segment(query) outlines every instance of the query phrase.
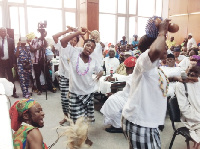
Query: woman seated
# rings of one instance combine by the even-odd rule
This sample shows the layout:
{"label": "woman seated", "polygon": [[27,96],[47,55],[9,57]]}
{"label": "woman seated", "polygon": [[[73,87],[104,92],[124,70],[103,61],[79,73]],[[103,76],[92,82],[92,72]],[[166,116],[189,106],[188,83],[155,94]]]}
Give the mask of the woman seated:
{"label": "woman seated", "polygon": [[131,75],[134,69],[135,64],[136,62],[136,58],[134,57],[128,57],[124,62],[124,63],[126,67],[126,73],[129,75],[126,82],[126,86],[124,87],[123,91],[118,92],[115,94],[114,94],[107,99],[100,111],[102,112],[105,117],[104,122],[105,125],[112,125],[110,126],[112,127],[104,129],[108,132],[115,133],[122,133],[121,124],[121,115],[123,107],[126,102],[128,98],[129,91],[130,91]]}
{"label": "woman seated", "polygon": [[115,51],[116,53],[115,48],[110,48],[108,53],[109,55],[109,57],[104,58],[106,70],[106,74],[109,75],[110,75],[110,71],[112,68],[113,72],[114,73],[115,73],[117,68],[119,65],[120,64],[118,59],[116,58],[115,57]]}
{"label": "woman seated", "polygon": [[188,97],[185,95],[186,91],[185,87],[183,83],[179,82],[176,85],[176,89],[175,91],[177,98],[180,110],[182,114],[181,120],[188,129],[190,129],[190,134],[193,139],[198,143],[200,142],[200,100],[199,102],[200,96],[199,92],[200,86],[199,76],[200,74],[200,56],[198,56],[194,55],[191,63],[190,66],[187,71],[187,78],[182,82],[185,82],[187,87]]}

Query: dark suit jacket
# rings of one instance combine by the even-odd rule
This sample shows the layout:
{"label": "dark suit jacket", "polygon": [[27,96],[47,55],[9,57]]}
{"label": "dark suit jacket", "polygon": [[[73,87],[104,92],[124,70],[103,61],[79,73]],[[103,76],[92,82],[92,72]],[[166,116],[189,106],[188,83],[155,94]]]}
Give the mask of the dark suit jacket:
{"label": "dark suit jacket", "polygon": [[[15,65],[16,63],[16,56],[14,55],[14,51],[15,47],[14,40],[13,39],[8,37],[7,39],[8,45],[8,50],[9,62],[8,66],[12,68],[14,63]],[[1,59],[0,62],[1,64]],[[2,48],[1,46],[0,48]]]}

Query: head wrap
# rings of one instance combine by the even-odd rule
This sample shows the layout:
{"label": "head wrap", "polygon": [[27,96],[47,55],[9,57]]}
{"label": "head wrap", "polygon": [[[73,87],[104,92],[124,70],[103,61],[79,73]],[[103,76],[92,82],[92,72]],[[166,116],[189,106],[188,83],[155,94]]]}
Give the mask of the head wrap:
{"label": "head wrap", "polygon": [[17,131],[20,126],[22,122],[19,121],[19,117],[22,116],[23,112],[24,113],[34,105],[37,103],[35,100],[31,99],[21,99],[23,100],[16,101],[10,109],[9,112],[11,120],[11,128],[15,131]]}
{"label": "head wrap", "polygon": [[130,57],[129,57],[124,61],[124,65],[127,67],[134,67],[136,63],[136,58],[132,56]]}
{"label": "head wrap", "polygon": [[145,30],[147,37],[156,38],[157,38],[158,34],[158,28],[155,23],[156,19],[160,19],[162,22],[162,18],[157,16],[154,16],[150,18],[147,22],[147,24]]}
{"label": "head wrap", "polygon": [[96,43],[99,43],[100,41],[100,33],[96,30],[92,30],[94,31],[90,32],[89,38],[95,40]]}
{"label": "head wrap", "polygon": [[196,65],[199,66],[200,66],[200,56],[198,55],[194,55],[190,57],[190,61],[196,61],[197,62]]}
{"label": "head wrap", "polygon": [[192,36],[192,33],[189,33],[188,36]]}

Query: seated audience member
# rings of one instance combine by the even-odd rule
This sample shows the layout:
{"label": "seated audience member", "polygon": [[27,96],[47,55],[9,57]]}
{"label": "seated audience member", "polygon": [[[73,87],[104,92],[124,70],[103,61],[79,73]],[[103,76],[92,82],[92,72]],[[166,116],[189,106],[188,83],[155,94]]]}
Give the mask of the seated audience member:
{"label": "seated audience member", "polygon": [[187,52],[188,54],[187,49],[186,47],[182,47],[181,50],[180,56],[181,55],[187,56]]}
{"label": "seated audience member", "polygon": [[188,129],[190,129],[190,135],[198,144],[200,141],[200,106],[199,102],[200,96],[199,92],[200,86],[199,76],[200,74],[200,62],[199,64],[200,57],[195,55],[191,58],[196,61],[191,62],[191,64],[187,71],[187,78],[184,80],[182,81],[186,83],[188,96],[186,96],[186,90],[184,85],[182,82],[178,82],[176,85],[176,89],[175,91],[177,98],[179,106],[182,116],[181,115],[181,120]]}
{"label": "seated audience member", "polygon": [[181,78],[181,68],[176,66],[178,65],[175,64],[175,56],[172,54],[168,54],[167,57],[166,61],[166,65],[164,66],[159,67],[161,68],[168,78],[169,82],[170,82],[169,85],[167,96],[169,97],[173,97],[174,96],[175,88],[175,84],[176,84],[175,82],[180,80]]}
{"label": "seated audience member", "polygon": [[109,75],[110,73],[111,68],[113,71],[113,73],[115,73],[117,68],[119,65],[119,60],[113,56],[115,56],[115,49],[114,48],[110,48],[108,53],[109,55],[109,57],[104,58],[106,70],[106,74]]}
{"label": "seated audience member", "polygon": [[[125,67],[124,63],[125,62],[121,63],[118,67],[116,71],[117,74],[123,75],[127,75],[126,71],[126,67]],[[125,60],[132,55],[131,54],[130,52],[129,52],[125,52],[124,58]]]}
{"label": "seated audience member", "polygon": [[180,55],[181,50],[179,46],[177,47],[175,47],[173,53],[175,57],[176,64],[178,64],[186,57],[184,55]]}
{"label": "seated audience member", "polygon": [[12,128],[15,132],[13,136],[13,141],[14,149],[26,149],[24,148],[33,149],[47,149],[46,143],[45,145],[43,142],[43,138],[39,129],[37,128],[42,128],[44,125],[44,120],[43,122],[44,114],[44,113],[40,104],[34,100],[32,99],[22,99],[24,100],[16,101],[14,104],[10,109],[9,111],[11,119],[11,126]]}
{"label": "seated audience member", "polygon": [[[117,58],[118,59],[119,57],[118,51],[116,50],[116,47],[113,45],[110,46],[110,48],[114,48],[115,49],[115,58]],[[105,57],[109,57],[109,52],[108,51]],[[109,50],[108,50],[109,51]]]}
{"label": "seated audience member", "polygon": [[166,43],[169,49],[172,47],[170,46],[175,46],[176,44],[175,40],[174,42],[174,37],[171,37],[170,40],[167,40]]}
{"label": "seated audience member", "polygon": [[133,72],[136,61],[136,58],[131,56],[124,61],[124,63],[126,67],[127,78],[126,85],[123,90],[124,91],[120,91],[115,94],[114,94],[107,99],[100,111],[102,112],[105,117],[104,122],[105,125],[112,125],[110,126],[112,127],[104,129],[108,132],[113,133],[122,133],[121,124],[121,115],[123,107],[126,102],[127,101],[130,89],[131,81],[132,77],[131,76],[132,72]]}
{"label": "seated audience member", "polygon": [[126,45],[127,43],[125,35],[124,37],[123,35],[122,40],[120,40],[121,45]]}
{"label": "seated audience member", "polygon": [[171,46],[169,49],[168,47],[167,54],[171,54],[169,53],[173,54],[174,50],[174,46]]}
{"label": "seated audience member", "polygon": [[197,44],[195,40],[192,36],[192,33],[189,33],[188,36],[187,49],[188,51],[190,48],[197,47]]}
{"label": "seated audience member", "polygon": [[181,44],[181,47],[186,47],[187,49],[187,46],[188,38],[184,38],[184,40]]}
{"label": "seated audience member", "polygon": [[180,66],[182,71],[186,71],[190,64],[190,58],[191,56],[196,55],[198,55],[198,50],[199,52],[198,48],[193,48],[189,50],[188,53],[189,53],[188,55],[189,57],[186,57],[178,64],[179,68]]}
{"label": "seated audience member", "polygon": [[137,50],[138,48],[138,44],[139,40],[138,42],[138,36],[137,35],[133,35],[134,39],[132,42],[133,48]]}

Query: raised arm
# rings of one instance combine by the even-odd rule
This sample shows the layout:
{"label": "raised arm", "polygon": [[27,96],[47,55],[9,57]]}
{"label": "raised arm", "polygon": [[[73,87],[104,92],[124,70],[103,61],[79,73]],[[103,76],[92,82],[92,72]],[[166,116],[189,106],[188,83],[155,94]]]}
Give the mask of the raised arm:
{"label": "raised arm", "polygon": [[150,58],[151,61],[153,62],[160,58],[165,50],[166,50],[166,36],[168,29],[170,19],[169,21],[169,19],[165,19],[161,24],[160,22],[159,29],[159,34],[155,41],[153,43],[150,48],[150,50],[148,54]]}
{"label": "raised arm", "polygon": [[80,28],[80,29],[75,32],[74,32],[71,34],[70,34],[67,36],[61,39],[60,41],[63,48],[67,47],[67,43],[72,39],[75,37],[79,36],[80,35],[85,35],[87,30],[84,28]]}
{"label": "raised arm", "polygon": [[68,29],[62,32],[60,32],[52,36],[55,43],[58,43],[58,38],[63,35],[66,35],[64,34],[74,31],[70,28],[68,28]]}

